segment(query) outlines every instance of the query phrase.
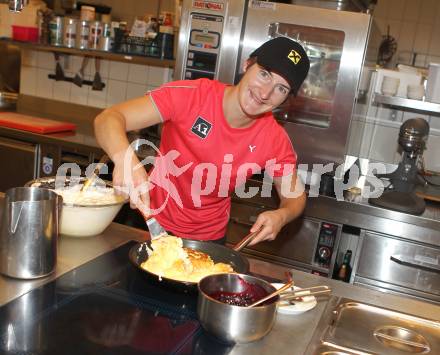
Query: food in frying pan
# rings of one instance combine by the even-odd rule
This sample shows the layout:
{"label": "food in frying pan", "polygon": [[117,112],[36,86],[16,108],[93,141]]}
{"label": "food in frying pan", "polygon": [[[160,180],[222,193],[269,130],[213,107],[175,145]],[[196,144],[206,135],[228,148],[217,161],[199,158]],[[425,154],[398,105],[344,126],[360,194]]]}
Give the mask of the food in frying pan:
{"label": "food in frying pan", "polygon": [[215,263],[208,254],[194,249],[183,247],[182,239],[174,236],[168,236],[155,239],[151,243],[152,250],[148,250],[149,258],[141,264],[142,268],[160,277],[164,277],[181,281],[192,282],[197,282],[202,278],[208,275],[219,273],[225,273],[234,272],[233,268],[229,264],[223,263]]}

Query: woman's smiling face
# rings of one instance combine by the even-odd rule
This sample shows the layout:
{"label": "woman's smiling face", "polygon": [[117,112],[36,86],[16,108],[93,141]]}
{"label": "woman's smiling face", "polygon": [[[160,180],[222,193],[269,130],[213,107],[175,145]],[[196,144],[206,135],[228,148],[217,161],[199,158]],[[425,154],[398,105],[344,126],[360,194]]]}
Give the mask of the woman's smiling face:
{"label": "woman's smiling face", "polygon": [[287,81],[281,76],[264,68],[256,63],[252,64],[248,63],[246,71],[238,85],[239,89],[238,93],[239,97],[238,98],[240,107],[247,116],[257,116],[273,110],[285,101],[289,94],[291,89]]}

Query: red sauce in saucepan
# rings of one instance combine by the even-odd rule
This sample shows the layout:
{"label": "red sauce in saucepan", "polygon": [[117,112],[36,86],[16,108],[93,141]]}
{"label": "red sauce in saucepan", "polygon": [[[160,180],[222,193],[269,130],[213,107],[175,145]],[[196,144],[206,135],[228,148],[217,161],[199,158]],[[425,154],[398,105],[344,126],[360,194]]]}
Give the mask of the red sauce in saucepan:
{"label": "red sauce in saucepan", "polygon": [[[268,295],[269,293],[261,286],[257,284],[250,283],[241,278],[239,280],[243,286],[244,290],[240,292],[235,292],[217,291],[207,294],[211,297],[223,303],[231,305],[246,307]],[[262,305],[273,303],[273,299],[265,301]]]}

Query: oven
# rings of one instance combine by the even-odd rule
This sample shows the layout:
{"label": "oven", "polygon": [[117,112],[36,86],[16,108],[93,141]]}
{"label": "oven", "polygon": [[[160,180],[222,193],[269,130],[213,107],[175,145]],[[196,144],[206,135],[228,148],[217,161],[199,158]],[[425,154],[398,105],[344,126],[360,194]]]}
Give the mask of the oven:
{"label": "oven", "polygon": [[237,82],[241,74],[242,65],[252,51],[268,39],[280,36],[286,36],[298,41],[304,46],[311,61],[310,72],[297,97],[287,100],[274,114],[279,122],[284,126],[299,156],[299,163],[307,164],[322,163],[344,163],[347,154],[346,146],[355,97],[366,48],[371,20],[371,16],[365,13],[343,11],[263,1],[245,0],[221,0],[209,1],[183,0],[178,52],[175,69],[175,79],[194,79],[205,77],[229,83]]}
{"label": "oven", "polygon": [[[337,259],[342,235],[342,225],[324,220],[303,216],[285,226],[274,241],[257,243],[257,245],[245,247],[242,252],[252,257],[284,266],[327,277],[332,277]],[[266,210],[271,210],[277,208],[279,201],[276,191],[273,187],[271,197],[262,197],[258,195],[247,199],[241,199],[233,194],[229,222],[227,232],[227,243],[234,246],[246,235],[260,213]],[[263,182],[257,175],[246,182],[246,189],[257,188],[261,191]]]}

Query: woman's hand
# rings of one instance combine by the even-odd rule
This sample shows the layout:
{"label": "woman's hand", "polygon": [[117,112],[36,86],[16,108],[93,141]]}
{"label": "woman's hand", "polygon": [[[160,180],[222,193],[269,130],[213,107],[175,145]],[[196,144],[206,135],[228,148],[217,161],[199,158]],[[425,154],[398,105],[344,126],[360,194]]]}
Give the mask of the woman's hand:
{"label": "woman's hand", "polygon": [[266,240],[270,241],[275,239],[278,234],[285,223],[285,219],[282,212],[279,208],[278,210],[265,211],[258,215],[257,219],[250,230],[250,232],[255,232],[262,228],[259,232],[252,240],[248,245],[254,245],[258,243]]}

